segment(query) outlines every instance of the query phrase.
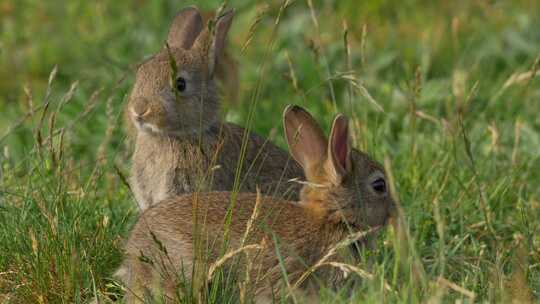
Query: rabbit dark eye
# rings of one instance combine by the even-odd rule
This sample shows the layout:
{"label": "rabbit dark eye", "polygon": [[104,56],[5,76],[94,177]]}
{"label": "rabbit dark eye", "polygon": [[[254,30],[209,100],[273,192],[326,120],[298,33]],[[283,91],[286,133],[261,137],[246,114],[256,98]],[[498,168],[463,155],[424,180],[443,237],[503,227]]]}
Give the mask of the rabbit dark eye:
{"label": "rabbit dark eye", "polygon": [[379,178],[372,182],[372,186],[375,191],[382,194],[386,193],[387,189],[386,188],[386,183],[384,179],[383,178]]}
{"label": "rabbit dark eye", "polygon": [[176,88],[179,92],[183,92],[186,88],[186,80],[182,77],[178,77],[176,80]]}

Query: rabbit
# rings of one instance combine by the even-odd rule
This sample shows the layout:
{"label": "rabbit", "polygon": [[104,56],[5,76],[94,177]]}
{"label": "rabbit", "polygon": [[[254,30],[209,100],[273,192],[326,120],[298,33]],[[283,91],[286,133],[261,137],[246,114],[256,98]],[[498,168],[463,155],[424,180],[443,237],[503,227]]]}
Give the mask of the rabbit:
{"label": "rabbit", "polygon": [[203,19],[197,8],[189,7],[180,11],[172,22],[167,39],[168,46],[139,66],[134,85],[129,96],[125,112],[130,123],[135,126],[135,145],[130,176],[130,185],[140,209],[144,210],[153,204],[168,197],[198,191],[233,191],[238,166],[240,169],[240,191],[245,192],[255,192],[257,184],[265,194],[279,193],[296,199],[301,185],[286,181],[296,178],[302,178],[302,169],[289,157],[287,152],[252,132],[247,132],[246,149],[242,166],[238,164],[241,153],[245,129],[235,124],[223,122],[219,116],[220,100],[217,93],[214,75],[223,51],[228,31],[235,13],[230,10],[217,17],[211,30],[203,25]]}
{"label": "rabbit", "polygon": [[[224,219],[234,199],[229,230],[229,253],[243,245],[265,244],[258,253],[252,255],[253,267],[249,275],[252,281],[262,274],[253,291],[256,303],[268,303],[272,297],[272,291],[282,286],[282,272],[275,245],[274,236],[278,243],[282,262],[291,284],[300,278],[307,268],[321,259],[328,251],[351,233],[385,226],[396,205],[386,186],[384,167],[359,150],[355,154],[349,145],[349,127],[346,117],[338,113],[333,122],[329,141],[309,113],[298,106],[288,106],[283,113],[286,137],[291,155],[303,168],[307,181],[302,187],[299,202],[285,201],[270,197],[260,197],[259,210],[247,238],[243,241],[247,225],[253,215],[258,195],[251,193],[241,193],[221,192],[212,192],[188,194],[164,200],[143,212],[134,227],[125,246],[126,257],[116,275],[127,285],[127,303],[134,303],[145,294],[158,294],[160,290],[166,299],[173,300],[180,276],[190,281],[193,267],[197,264],[195,251],[203,247],[208,251],[200,254],[213,264],[219,258],[225,235]],[[345,277],[341,272],[323,267],[314,275],[328,286],[340,287]],[[299,285],[300,294],[316,297],[313,280]],[[349,246],[345,253],[332,258],[334,262],[358,258]]]}

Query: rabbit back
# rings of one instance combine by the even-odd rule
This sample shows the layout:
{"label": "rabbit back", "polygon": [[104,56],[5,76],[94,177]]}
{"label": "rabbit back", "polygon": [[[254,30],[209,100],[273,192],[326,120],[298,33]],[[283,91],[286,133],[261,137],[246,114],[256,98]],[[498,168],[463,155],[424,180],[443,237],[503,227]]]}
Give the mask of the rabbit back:
{"label": "rabbit back", "polygon": [[[234,187],[245,129],[230,123],[212,125],[203,134],[179,138],[153,135],[142,132],[138,134],[131,172],[131,184],[137,200],[142,210],[166,198],[181,194],[199,191],[231,191]],[[240,171],[240,191],[254,193],[258,186],[263,194],[280,198],[297,199],[300,185],[289,180],[303,177],[302,170],[296,162],[291,159],[285,151],[252,132],[248,138],[245,156]]]}
{"label": "rabbit back", "polygon": [[[228,192],[210,192],[185,195],[159,203],[144,212],[133,229],[125,248],[127,256],[118,274],[130,289],[141,290],[148,288],[155,293],[160,290],[167,292],[168,286],[176,286],[181,277],[191,281],[192,267],[197,259],[195,243],[208,250],[203,253],[203,264],[211,265],[220,257],[225,231],[225,219],[232,194]],[[290,280],[297,280],[307,269],[305,265],[312,265],[333,242],[347,233],[344,229],[328,229],[323,220],[310,217],[299,205],[289,201],[278,201],[268,197],[260,197],[258,215],[244,241],[247,224],[253,216],[257,195],[249,193],[238,193],[236,199],[236,203],[228,229],[229,237],[228,252],[232,251],[243,246],[258,245],[262,248],[253,253],[251,278],[259,277],[260,281],[254,292],[260,296],[271,293],[272,288],[279,287],[282,281],[282,275],[280,263],[284,263]],[[245,259],[234,266],[247,264]],[[243,269],[235,269],[239,274],[243,273]],[[279,257],[276,252],[276,243],[280,253]]]}

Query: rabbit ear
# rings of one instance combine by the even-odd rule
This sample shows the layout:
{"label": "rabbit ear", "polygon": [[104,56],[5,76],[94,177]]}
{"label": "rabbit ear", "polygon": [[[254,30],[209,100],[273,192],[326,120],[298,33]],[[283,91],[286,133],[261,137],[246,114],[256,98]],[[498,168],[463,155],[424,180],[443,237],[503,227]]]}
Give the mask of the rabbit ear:
{"label": "rabbit ear", "polygon": [[234,15],[234,10],[231,9],[216,18],[216,23],[212,35],[211,34],[212,39],[208,56],[209,56],[209,69],[210,75],[212,75],[217,61],[221,57],[225,47],[227,35],[233,19]]}
{"label": "rabbit ear", "polygon": [[336,184],[340,184],[343,178],[351,169],[350,151],[351,151],[349,140],[349,130],[347,117],[339,113],[334,119],[328,145],[328,165],[327,170],[330,177]]}
{"label": "rabbit ear", "polygon": [[302,167],[307,177],[311,176],[310,172],[322,164],[326,157],[327,140],[323,132],[315,120],[307,111],[300,107],[295,105],[288,105],[284,111],[283,116],[285,133],[290,152],[293,157]]}
{"label": "rabbit ear", "polygon": [[182,48],[187,50],[191,48],[196,39],[204,28],[203,21],[198,9],[193,6],[192,7],[188,7],[180,11],[175,17],[170,27],[167,42],[170,47]]}

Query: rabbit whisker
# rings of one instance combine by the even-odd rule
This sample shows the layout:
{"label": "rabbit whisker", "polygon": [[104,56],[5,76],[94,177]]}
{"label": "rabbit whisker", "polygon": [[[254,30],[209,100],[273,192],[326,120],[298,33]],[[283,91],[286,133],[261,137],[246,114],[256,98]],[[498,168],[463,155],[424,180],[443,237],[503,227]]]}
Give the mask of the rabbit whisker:
{"label": "rabbit whisker", "polygon": [[306,185],[311,187],[314,188],[327,188],[330,186],[315,183],[301,180],[298,178],[292,178],[294,179],[289,179],[288,182],[294,182],[302,185]]}

